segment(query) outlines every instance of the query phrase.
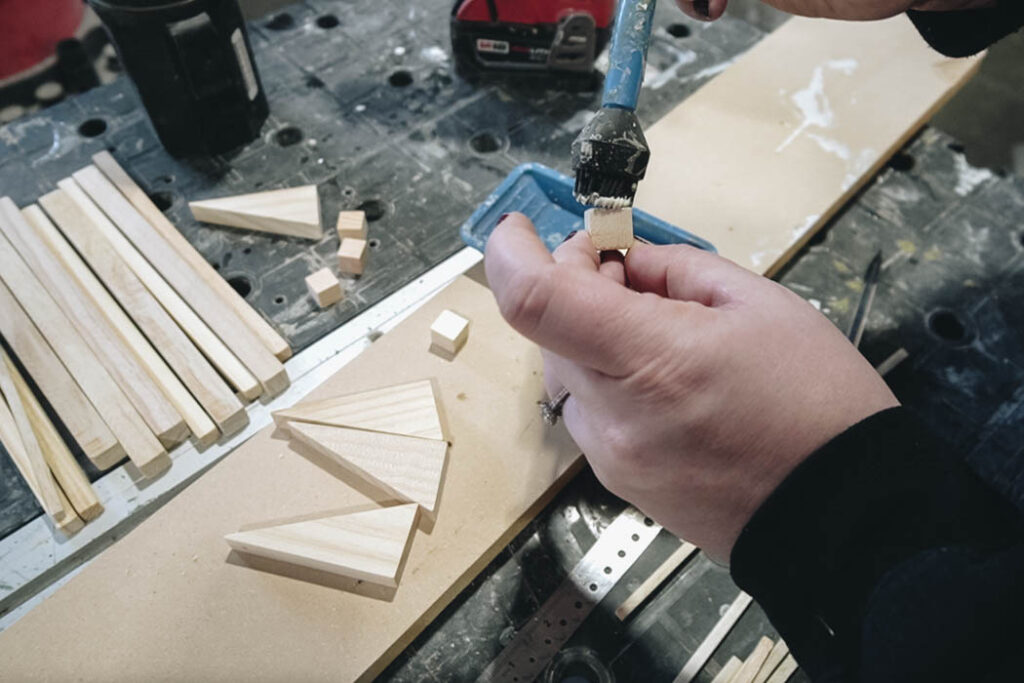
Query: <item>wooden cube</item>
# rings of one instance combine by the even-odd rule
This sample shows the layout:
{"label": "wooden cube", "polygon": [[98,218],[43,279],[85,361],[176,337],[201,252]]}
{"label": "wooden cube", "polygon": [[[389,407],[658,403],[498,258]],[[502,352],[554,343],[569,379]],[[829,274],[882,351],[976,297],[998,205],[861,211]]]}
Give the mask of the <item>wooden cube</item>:
{"label": "wooden cube", "polygon": [[306,277],[305,282],[310,293],[320,308],[324,308],[340,301],[343,297],[340,280],[326,267]]}
{"label": "wooden cube", "polygon": [[431,326],[431,341],[433,345],[453,355],[457,353],[467,341],[469,329],[469,320],[449,310],[445,310],[438,317]]}
{"label": "wooden cube", "polygon": [[600,251],[626,249],[630,248],[634,242],[632,209],[628,207],[619,209],[603,209],[593,208],[586,211],[584,216],[585,226],[596,249]]}
{"label": "wooden cube", "polygon": [[340,241],[347,238],[366,239],[368,228],[365,212],[361,211],[341,211],[338,216],[336,228]]}
{"label": "wooden cube", "polygon": [[355,238],[344,238],[337,253],[339,267],[342,272],[348,274],[359,275],[363,273],[368,252],[368,245],[366,240]]}

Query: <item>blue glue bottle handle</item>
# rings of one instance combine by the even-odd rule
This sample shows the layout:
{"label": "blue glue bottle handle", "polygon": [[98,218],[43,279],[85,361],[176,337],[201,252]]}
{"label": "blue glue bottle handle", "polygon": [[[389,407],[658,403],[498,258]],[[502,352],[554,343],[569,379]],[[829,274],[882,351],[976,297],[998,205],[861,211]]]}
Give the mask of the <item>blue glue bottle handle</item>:
{"label": "blue glue bottle handle", "polygon": [[610,66],[605,81],[603,100],[603,106],[630,110],[635,110],[642,85],[656,4],[656,0],[620,0],[610,50]]}

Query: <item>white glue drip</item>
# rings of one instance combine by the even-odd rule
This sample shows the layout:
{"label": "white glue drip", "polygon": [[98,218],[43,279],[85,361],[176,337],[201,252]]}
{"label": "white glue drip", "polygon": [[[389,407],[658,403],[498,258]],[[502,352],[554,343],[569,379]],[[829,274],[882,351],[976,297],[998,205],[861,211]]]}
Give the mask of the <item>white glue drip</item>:
{"label": "white glue drip", "polygon": [[831,60],[814,68],[809,86],[793,94],[790,99],[802,114],[802,123],[776,148],[775,152],[780,152],[790,145],[793,141],[808,129],[813,126],[824,129],[834,126],[834,114],[829,101],[824,91],[825,73],[826,68],[836,71],[848,76],[854,73],[858,65],[857,61],[853,59]]}

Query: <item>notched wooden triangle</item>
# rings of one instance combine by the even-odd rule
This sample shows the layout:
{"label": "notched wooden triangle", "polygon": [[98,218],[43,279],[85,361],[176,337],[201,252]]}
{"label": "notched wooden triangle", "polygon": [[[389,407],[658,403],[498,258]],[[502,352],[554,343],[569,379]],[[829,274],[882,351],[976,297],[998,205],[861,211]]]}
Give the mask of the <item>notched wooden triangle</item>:
{"label": "notched wooden triangle", "polygon": [[434,519],[447,461],[447,442],[443,441],[308,423],[295,423],[291,425],[291,434],[300,441],[385,492],[402,500],[417,503],[430,519]]}
{"label": "notched wooden triangle", "polygon": [[441,440],[445,439],[432,380],[422,380],[414,382],[342,396],[314,402],[301,403],[289,409],[275,411],[273,415],[276,425],[287,430],[291,422],[304,422]]}
{"label": "notched wooden triangle", "polygon": [[298,187],[212,199],[189,202],[189,207],[197,220],[216,224],[318,240],[323,234],[318,193],[315,184]]}
{"label": "notched wooden triangle", "polygon": [[230,534],[224,538],[232,548],[240,552],[390,587],[397,587],[408,552],[416,521],[417,507],[414,503],[291,523]]}

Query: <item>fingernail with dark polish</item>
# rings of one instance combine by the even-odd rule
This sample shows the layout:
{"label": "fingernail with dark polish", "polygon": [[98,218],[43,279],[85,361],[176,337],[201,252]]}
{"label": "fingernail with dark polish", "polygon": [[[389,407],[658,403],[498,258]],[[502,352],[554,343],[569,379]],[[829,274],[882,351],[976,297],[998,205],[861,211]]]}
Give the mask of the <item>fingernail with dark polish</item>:
{"label": "fingernail with dark polish", "polygon": [[706,18],[710,18],[709,0],[694,0],[693,6],[696,11],[702,16]]}
{"label": "fingernail with dark polish", "polygon": [[510,214],[508,213],[503,213],[499,218],[495,225],[497,225],[496,226],[501,224],[508,218]]}
{"label": "fingernail with dark polish", "polygon": [[564,243],[568,241],[577,234],[578,230],[574,230],[570,232],[562,239],[562,243]]}

